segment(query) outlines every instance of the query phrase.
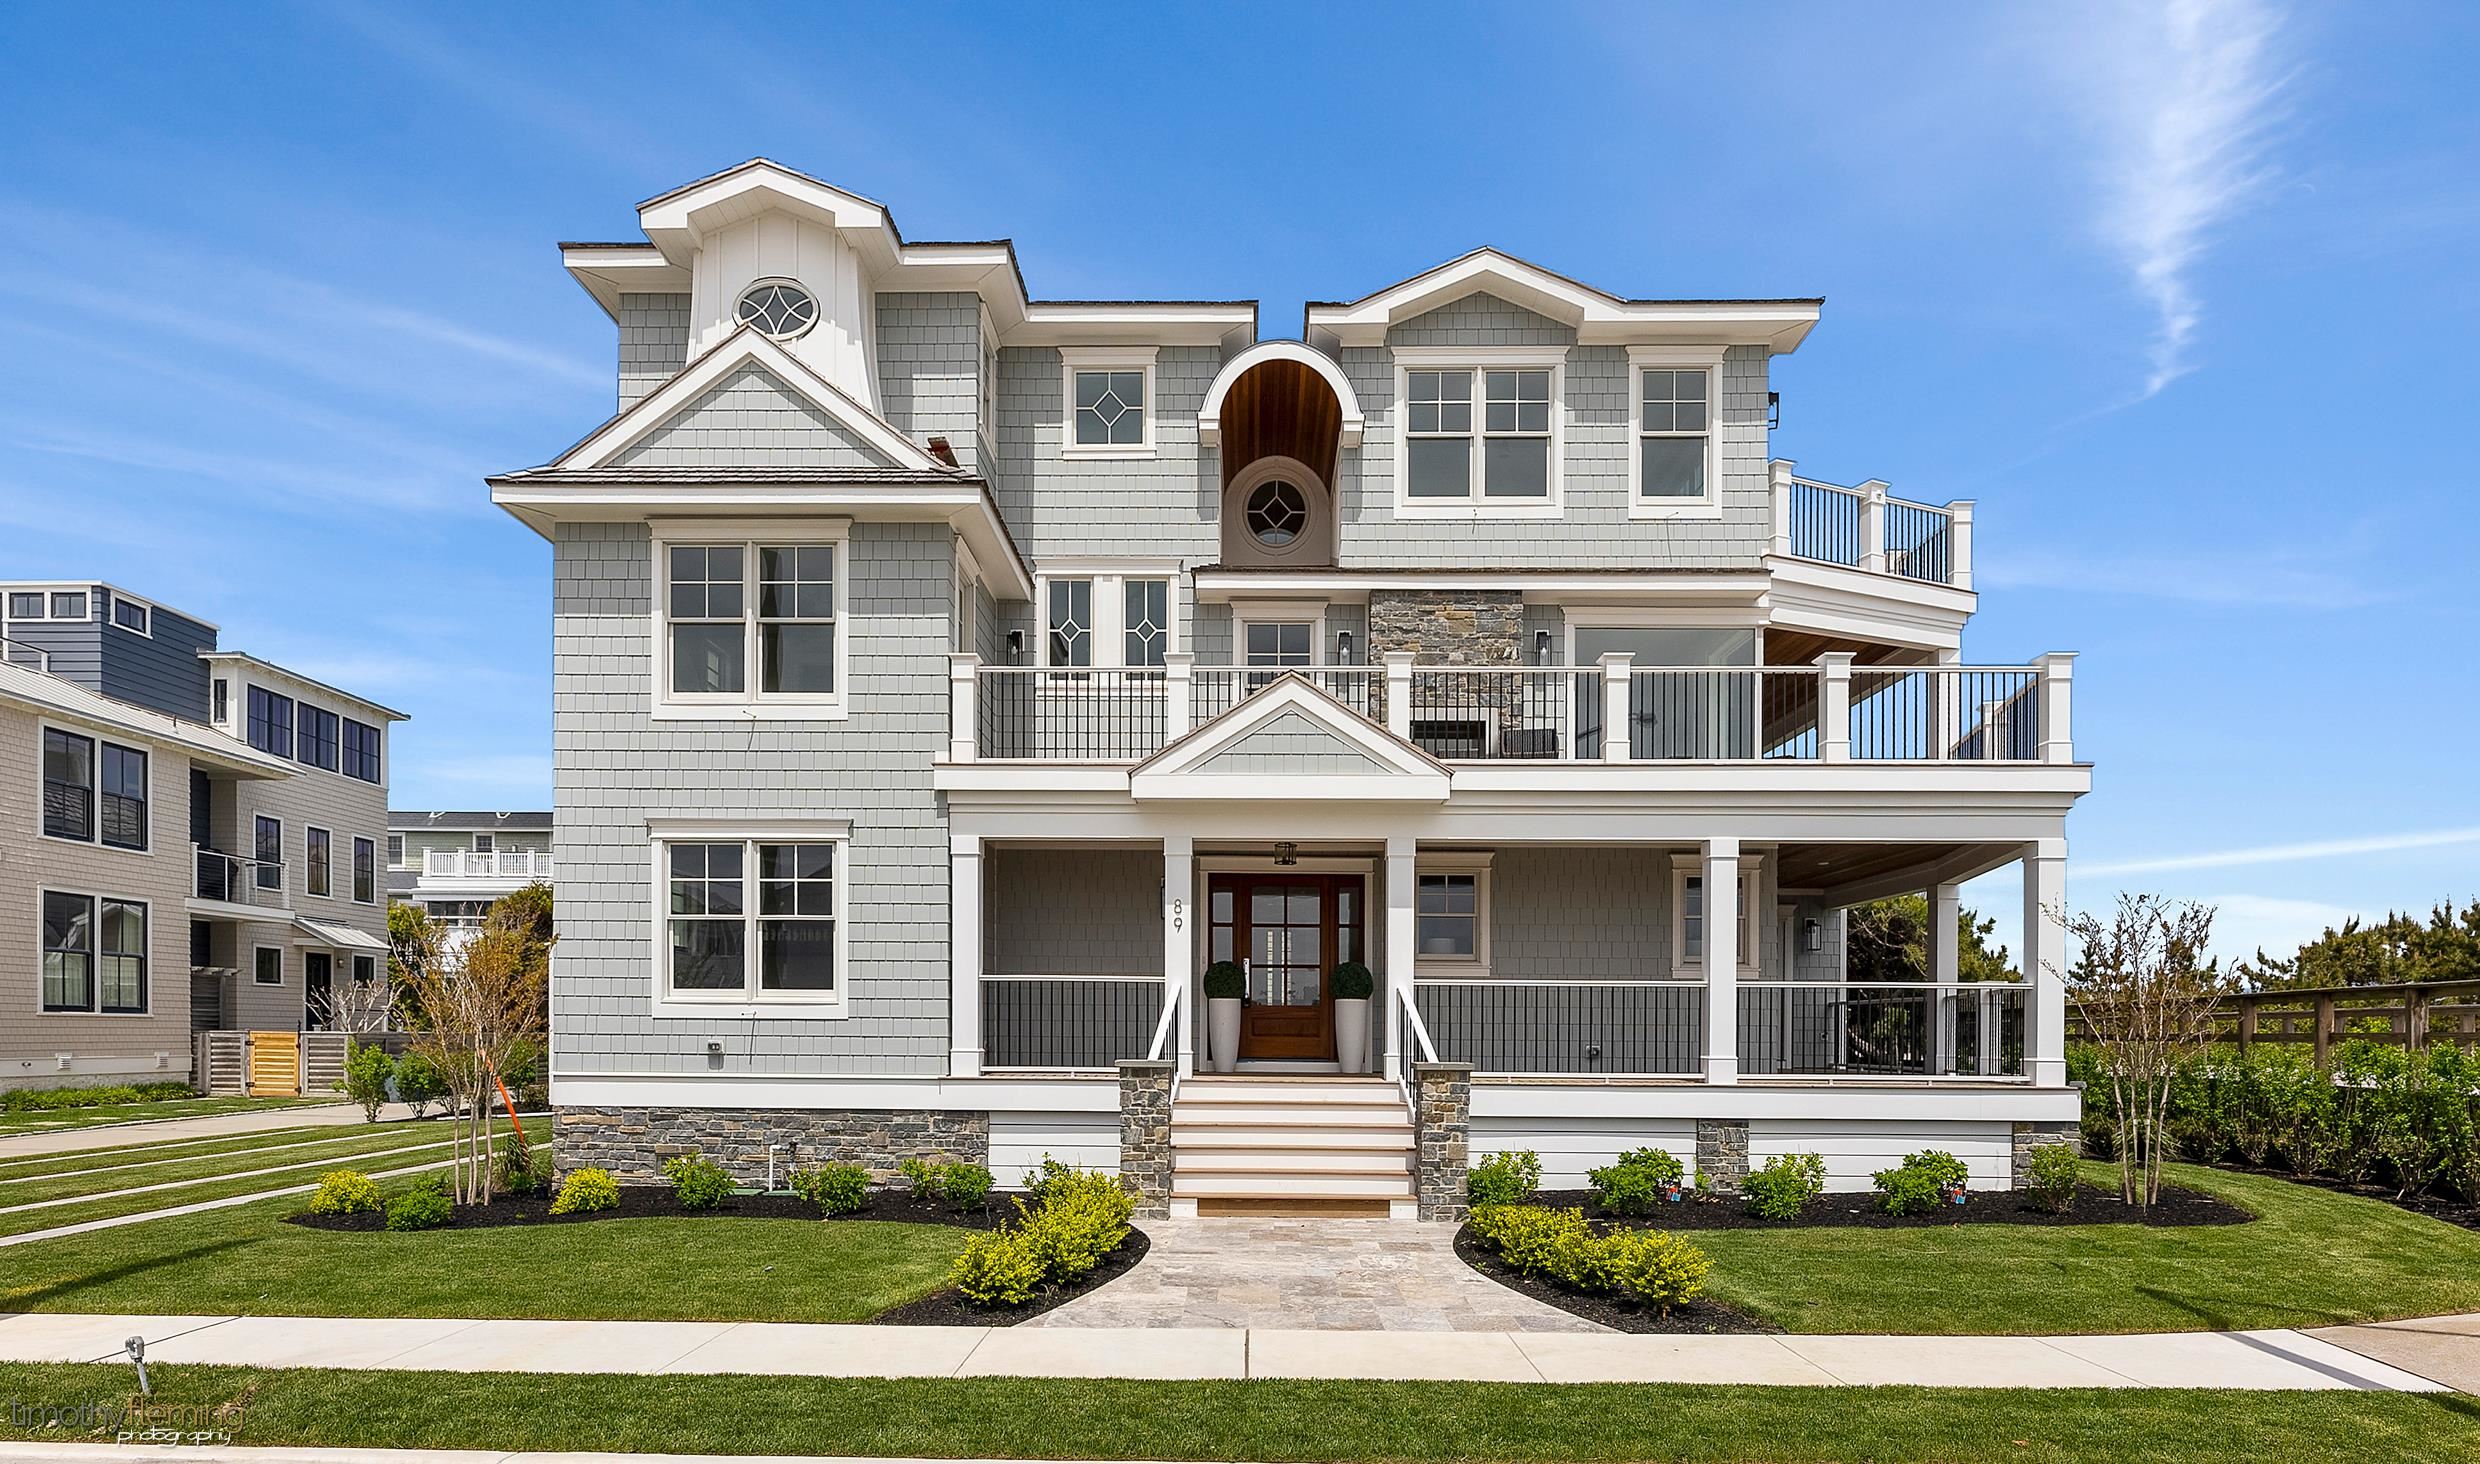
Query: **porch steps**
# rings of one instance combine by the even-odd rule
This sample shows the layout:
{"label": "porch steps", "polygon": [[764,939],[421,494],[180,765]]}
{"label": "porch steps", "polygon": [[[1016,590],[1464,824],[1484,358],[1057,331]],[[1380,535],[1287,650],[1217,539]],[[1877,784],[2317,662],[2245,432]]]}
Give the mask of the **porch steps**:
{"label": "porch steps", "polygon": [[1232,1214],[1235,1206],[1354,1203],[1409,1215],[1413,1202],[1414,1127],[1399,1087],[1380,1078],[1359,1079],[1327,1075],[1238,1075],[1195,1076],[1181,1084],[1171,1114],[1172,1200],[1175,1213],[1196,1213],[1200,1206]]}

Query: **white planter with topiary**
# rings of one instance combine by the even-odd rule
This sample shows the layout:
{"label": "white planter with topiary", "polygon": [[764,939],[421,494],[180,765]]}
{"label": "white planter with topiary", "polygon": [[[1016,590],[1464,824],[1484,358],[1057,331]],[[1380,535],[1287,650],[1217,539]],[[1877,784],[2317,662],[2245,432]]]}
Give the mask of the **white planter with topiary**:
{"label": "white planter with topiary", "polygon": [[1203,975],[1203,988],[1206,999],[1209,1066],[1217,1073],[1230,1073],[1236,1070],[1243,1002],[1246,982],[1245,973],[1236,962],[1223,961],[1212,964]]}
{"label": "white planter with topiary", "polygon": [[1342,1071],[1347,1074],[1366,1074],[1370,1068],[1369,1040],[1371,999],[1374,992],[1374,977],[1366,966],[1355,960],[1338,964],[1329,978],[1333,1002],[1337,1057]]}

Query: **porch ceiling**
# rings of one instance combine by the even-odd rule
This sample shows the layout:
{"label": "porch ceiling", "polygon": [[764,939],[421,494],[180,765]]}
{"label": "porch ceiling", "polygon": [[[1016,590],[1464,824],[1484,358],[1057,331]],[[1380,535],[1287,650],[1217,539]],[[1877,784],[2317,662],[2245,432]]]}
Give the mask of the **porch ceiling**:
{"label": "porch ceiling", "polygon": [[1852,903],[1973,877],[2019,858],[2023,848],[2017,843],[1785,843],[1778,850],[1779,883],[1784,889],[1821,890],[1834,903]]}

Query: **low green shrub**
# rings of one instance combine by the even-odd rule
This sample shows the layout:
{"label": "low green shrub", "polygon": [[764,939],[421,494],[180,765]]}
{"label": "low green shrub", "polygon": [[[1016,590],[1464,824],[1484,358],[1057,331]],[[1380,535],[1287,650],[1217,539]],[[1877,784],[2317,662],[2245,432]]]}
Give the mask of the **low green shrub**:
{"label": "low green shrub", "polygon": [[596,1166],[572,1170],[561,1182],[550,1209],[553,1215],[607,1211],[617,1208],[620,1202],[618,1186],[608,1170]]}
{"label": "low green shrub", "polygon": [[1128,1239],[1136,1199],[1113,1175],[1073,1171],[1073,1176],[1053,1177],[1039,1203],[1030,1207],[1018,1200],[1019,1230],[1041,1264],[1044,1278],[1054,1283],[1075,1280],[1087,1274]]}
{"label": "low green shrub", "polygon": [[983,1306],[1020,1306],[1030,1301],[1043,1282],[1044,1265],[1031,1240],[1020,1230],[1002,1230],[975,1234],[951,1266],[950,1283],[969,1300]]}
{"label": "low green shrub", "polygon": [[2071,1209],[2080,1180],[2080,1161],[2073,1147],[2063,1144],[2047,1144],[2034,1149],[2026,1189],[2034,1202],[2053,1213],[2064,1213]]}
{"label": "low green shrub", "polygon": [[394,1075],[396,1093],[399,1100],[408,1104],[414,1117],[419,1118],[425,1115],[429,1107],[448,1095],[448,1084],[430,1059],[418,1052],[409,1052],[397,1061]]}
{"label": "low green shrub", "polygon": [[1924,1214],[1950,1202],[1949,1195],[1968,1183],[1969,1169],[1949,1152],[1930,1150],[1909,1155],[1900,1167],[1875,1173],[1872,1181],[1883,1197],[1881,1203],[1888,1213],[1900,1215]]}
{"label": "low green shrub", "polygon": [[385,1206],[378,1185],[365,1174],[351,1169],[325,1172],[319,1178],[309,1208],[312,1215],[344,1215],[381,1212]]}
{"label": "low green shrub", "polygon": [[495,1145],[492,1170],[492,1186],[495,1193],[520,1198],[548,1195],[553,1188],[554,1176],[552,1157],[547,1146],[531,1148],[512,1137]]}
{"label": "low green shrub", "polygon": [[661,1168],[665,1178],[672,1184],[676,1198],[683,1208],[693,1211],[708,1211],[719,1207],[732,1193],[734,1186],[729,1174],[720,1166],[693,1153],[668,1159]]}
{"label": "low green shrub", "polygon": [[387,1203],[385,1214],[385,1228],[390,1231],[417,1231],[444,1226],[452,1216],[452,1205],[445,1180],[435,1177],[422,1181]]}
{"label": "low green shrub", "polygon": [[1761,1218],[1779,1221],[1795,1220],[1824,1192],[1825,1170],[1821,1155],[1815,1153],[1778,1155],[1743,1179],[1742,1189],[1748,1211]]}
{"label": "low green shrub", "polygon": [[1238,963],[1230,961],[1217,961],[1208,966],[1201,978],[1202,992],[1207,999],[1241,999],[1246,995],[1246,973]]}
{"label": "low green shrub", "polygon": [[1641,1148],[1623,1152],[1614,1164],[1589,1171],[1588,1177],[1598,1206],[1611,1214],[1644,1215],[1675,1195],[1684,1174],[1683,1164],[1668,1151],[1656,1148]]}
{"label": "low green shrub", "polygon": [[1563,1256],[1581,1241],[1590,1239],[1592,1233],[1580,1208],[1553,1209],[1521,1204],[1475,1206],[1468,1219],[1476,1237],[1522,1274],[1556,1273]]}
{"label": "low green shrub", "polygon": [[983,1208],[996,1179],[983,1165],[960,1161],[949,1162],[913,1157],[899,1163],[899,1172],[919,1198],[933,1200],[951,1211],[963,1212]]}
{"label": "low green shrub", "polygon": [[1471,1212],[1470,1223],[1476,1237],[1510,1266],[1525,1275],[1546,1275],[1579,1292],[1608,1293],[1663,1312],[1696,1296],[1713,1262],[1701,1249],[1668,1233],[1647,1229],[1621,1229],[1596,1234],[1579,1210],[1512,1205],[1480,1207]]}
{"label": "low green shrub", "polygon": [[0,1112],[38,1112],[168,1101],[198,1096],[193,1088],[185,1082],[152,1082],[138,1085],[121,1084],[12,1090],[0,1096]]}
{"label": "low green shrub", "polygon": [[1366,965],[1356,961],[1345,961],[1338,964],[1331,973],[1329,984],[1333,998],[1340,1000],[1365,1000],[1373,997],[1375,986],[1374,975]]}
{"label": "low green shrub", "polygon": [[1467,1195],[1473,1207],[1520,1205],[1530,1201],[1538,1189],[1542,1172],[1538,1155],[1529,1149],[1496,1153],[1486,1157],[1468,1171]]}
{"label": "low green shrub", "polygon": [[366,1122],[376,1122],[380,1110],[387,1101],[396,1063],[383,1047],[371,1044],[351,1043],[345,1060],[343,1077],[338,1086],[348,1098],[364,1109]]}
{"label": "low green shrub", "polygon": [[867,1201],[869,1182],[867,1170],[858,1164],[841,1163],[797,1170],[791,1175],[790,1186],[794,1193],[816,1205],[824,1216],[854,1213],[864,1207]]}

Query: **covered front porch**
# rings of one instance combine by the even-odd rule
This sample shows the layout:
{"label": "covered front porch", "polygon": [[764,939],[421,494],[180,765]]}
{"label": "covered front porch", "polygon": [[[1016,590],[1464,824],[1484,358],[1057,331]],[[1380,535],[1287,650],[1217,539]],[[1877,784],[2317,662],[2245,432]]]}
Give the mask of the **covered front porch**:
{"label": "covered front porch", "polygon": [[[1103,1074],[1125,1059],[1167,1059],[1182,1079],[1215,1066],[1201,977],[1215,961],[1236,961],[1247,975],[1237,1060],[1242,1071],[1373,1072],[1401,1082],[1413,1062],[1465,1063],[1483,1080],[1651,1084],[2063,1084],[2063,1005],[2057,979],[2064,852],[2058,841],[1901,843],[1752,837],[1551,839],[1423,837],[1407,832],[1291,839],[1214,833],[1234,816],[1198,810],[1193,830],[1142,839],[958,835],[952,855],[955,926],[954,1074]],[[2024,866],[2024,943],[2017,982],[1964,982],[1955,927],[1962,881],[2015,862]],[[1849,910],[1867,899],[1921,893],[1930,912],[1927,960],[1915,975],[1852,980],[1846,958]],[[1376,975],[1366,1051],[1352,1051],[1334,1005],[1332,971],[1356,960]]]}

